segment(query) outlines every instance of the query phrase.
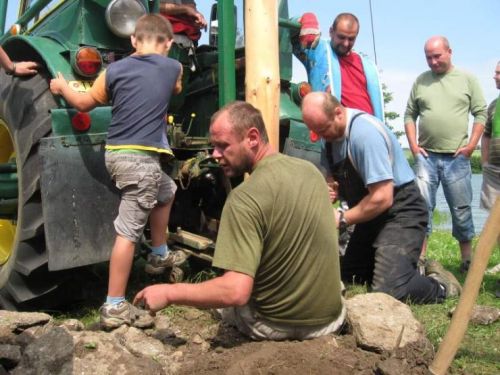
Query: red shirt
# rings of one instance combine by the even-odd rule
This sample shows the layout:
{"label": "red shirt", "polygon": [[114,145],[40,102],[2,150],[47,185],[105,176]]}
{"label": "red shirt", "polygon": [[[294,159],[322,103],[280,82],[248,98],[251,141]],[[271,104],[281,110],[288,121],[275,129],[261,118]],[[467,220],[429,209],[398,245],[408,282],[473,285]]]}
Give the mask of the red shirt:
{"label": "red shirt", "polygon": [[339,58],[342,85],[341,92],[341,104],[346,107],[361,110],[373,115],[374,111],[370,99],[367,89],[367,84],[360,56],[354,52],[349,53],[351,54]]}

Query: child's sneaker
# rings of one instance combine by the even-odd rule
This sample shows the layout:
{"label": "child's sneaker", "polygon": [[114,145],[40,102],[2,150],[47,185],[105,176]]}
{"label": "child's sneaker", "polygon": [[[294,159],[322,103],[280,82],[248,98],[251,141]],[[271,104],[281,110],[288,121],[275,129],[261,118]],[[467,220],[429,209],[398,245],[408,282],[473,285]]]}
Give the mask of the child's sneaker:
{"label": "child's sneaker", "polygon": [[100,324],[102,329],[109,330],[117,328],[124,324],[133,326],[137,328],[148,328],[154,326],[154,318],[146,311],[138,308],[126,301],[123,301],[116,305],[108,304],[107,303],[103,304],[99,310],[100,314]]}
{"label": "child's sneaker", "polygon": [[162,256],[157,255],[152,253],[148,254],[147,261],[145,268],[145,272],[149,274],[156,275],[163,274],[167,268],[171,268],[175,266],[179,266],[185,262],[187,258],[187,254],[182,251],[174,251],[170,250],[166,255]]}

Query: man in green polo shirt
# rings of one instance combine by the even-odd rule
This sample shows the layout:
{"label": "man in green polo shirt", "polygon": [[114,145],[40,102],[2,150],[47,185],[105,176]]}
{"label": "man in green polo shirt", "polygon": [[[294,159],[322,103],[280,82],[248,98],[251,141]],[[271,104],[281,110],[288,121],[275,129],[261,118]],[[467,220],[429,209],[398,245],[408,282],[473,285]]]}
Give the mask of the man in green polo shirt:
{"label": "man in green polo shirt", "polygon": [[200,284],[151,285],[138,293],[134,302],[143,304],[153,312],[171,304],[180,304],[198,307],[222,308],[222,318],[253,339],[262,340],[308,339],[337,331],[344,324],[345,308],[342,300],[337,239],[333,209],[329,201],[328,189],[323,177],[311,163],[277,153],[269,144],[263,120],[259,111],[246,102],[235,102],[223,108],[213,116],[210,131],[215,157],[226,175],[230,177],[251,173],[250,177],[232,191],[227,200],[223,210],[213,263],[226,271],[223,275]]}
{"label": "man in green polo shirt", "polygon": [[[436,202],[436,191],[441,183],[452,217],[452,235],[459,243],[462,259],[461,272],[467,272],[471,259],[471,241],[475,233],[473,224],[471,207],[472,195],[470,158],[482,134],[486,118],[486,104],[480,85],[474,76],[455,67],[452,63],[452,51],[446,37],[434,36],[425,43],[424,52],[430,70],[423,73],[416,79],[409,97],[404,119],[406,134],[410,149],[414,156],[417,180],[420,190],[428,205],[429,217],[428,236],[432,229],[432,215]],[[468,136],[469,114],[473,115],[473,127],[470,137]],[[422,248],[421,259],[426,255],[426,240]],[[418,119],[418,141],[417,138],[417,117]]]}

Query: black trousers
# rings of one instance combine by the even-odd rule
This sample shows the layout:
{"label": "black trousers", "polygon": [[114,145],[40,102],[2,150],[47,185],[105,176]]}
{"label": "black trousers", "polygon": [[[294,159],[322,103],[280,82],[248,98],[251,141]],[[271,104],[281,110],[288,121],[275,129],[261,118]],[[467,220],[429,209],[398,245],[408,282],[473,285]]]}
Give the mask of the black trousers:
{"label": "black trousers", "polygon": [[393,205],[387,212],[368,222],[357,224],[344,255],[341,259],[341,270],[342,280],[347,283],[367,283],[374,292],[384,292],[404,302],[409,301],[420,304],[442,302],[444,295],[438,283],[434,279],[420,275],[417,270],[417,264],[426,232],[428,214],[425,202],[415,182],[411,182],[400,188],[395,189]]}

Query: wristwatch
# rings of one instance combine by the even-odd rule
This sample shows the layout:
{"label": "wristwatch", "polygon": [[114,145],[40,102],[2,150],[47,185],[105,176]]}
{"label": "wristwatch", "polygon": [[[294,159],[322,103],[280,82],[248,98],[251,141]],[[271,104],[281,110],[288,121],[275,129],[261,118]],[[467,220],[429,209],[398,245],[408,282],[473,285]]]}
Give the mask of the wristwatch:
{"label": "wristwatch", "polygon": [[349,226],[346,219],[345,220],[344,213],[346,211],[342,210],[339,210],[339,230],[344,230]]}
{"label": "wristwatch", "polygon": [[8,75],[14,76],[16,71],[16,64],[14,61],[12,64],[12,69],[10,70],[5,70],[5,73]]}

